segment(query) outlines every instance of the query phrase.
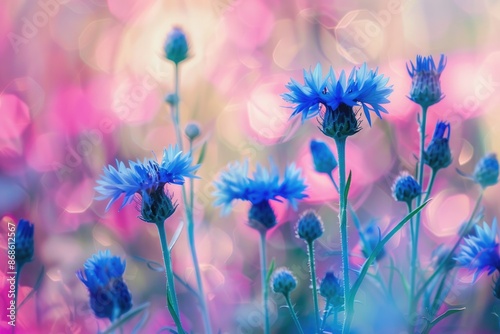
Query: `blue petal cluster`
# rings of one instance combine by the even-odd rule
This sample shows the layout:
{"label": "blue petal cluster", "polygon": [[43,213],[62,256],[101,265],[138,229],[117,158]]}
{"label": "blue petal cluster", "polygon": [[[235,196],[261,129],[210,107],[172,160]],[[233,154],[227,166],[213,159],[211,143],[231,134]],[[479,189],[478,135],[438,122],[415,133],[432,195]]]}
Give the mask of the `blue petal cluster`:
{"label": "blue petal cluster", "polygon": [[320,108],[320,104],[333,109],[337,109],[340,105],[344,104],[352,107],[357,105],[362,107],[369,124],[371,125],[370,111],[372,111],[381,119],[381,113],[387,113],[387,110],[381,105],[389,102],[388,97],[393,90],[392,87],[387,85],[389,79],[378,73],[378,69],[374,70],[369,70],[365,62],[360,68],[353,68],[348,78],[342,70],[338,79],[332,67],[331,66],[327,75],[323,76],[321,64],[317,64],[314,70],[304,71],[304,84],[302,84],[292,78],[285,87],[290,91],[282,95],[283,99],[288,102],[294,104],[294,109],[292,117],[302,112],[302,121],[318,115]]}
{"label": "blue petal cluster", "polygon": [[497,222],[495,218],[491,229],[485,222],[482,227],[475,225],[475,235],[471,235],[465,238],[465,244],[461,244],[461,248],[456,260],[460,266],[463,266],[476,271],[474,274],[474,282],[480,273],[486,270],[488,274],[492,274],[496,270],[500,268],[499,244],[496,240],[497,228]]}
{"label": "blue petal cluster", "polygon": [[131,309],[132,305],[131,295],[122,277],[125,270],[126,265],[125,261],[116,256],[112,256],[108,249],[95,255],[87,260],[84,265],[84,269],[77,272],[77,276],[85,285],[88,289],[90,296],[90,305],[96,316],[100,318],[108,318],[112,321],[126,312]]}
{"label": "blue petal cluster", "polygon": [[271,279],[271,287],[275,293],[280,293],[286,296],[297,287],[297,280],[287,268],[283,267],[277,269],[274,273]]}
{"label": "blue petal cluster", "polygon": [[446,65],[446,57],[442,54],[438,65],[437,67],[432,56],[424,57],[417,55],[416,59],[416,63],[410,62],[411,69],[407,64],[407,70],[412,80],[412,86],[410,92],[409,98],[416,103],[424,107],[427,107],[436,103],[445,98],[441,91],[440,80],[440,76]]}
{"label": "blue petal cluster", "polygon": [[104,168],[104,173],[97,182],[100,185],[95,188],[100,194],[96,199],[101,200],[110,199],[108,204],[106,210],[123,194],[124,198],[121,208],[132,201],[136,193],[142,194],[143,191],[150,192],[168,183],[182,185],[186,178],[196,178],[194,173],[199,167],[199,165],[192,165],[192,156],[189,154],[185,154],[176,146],[169,146],[169,148],[164,150],[162,161],[159,163],[155,160],[146,159],[142,162],[138,160],[137,162],[129,161],[129,168],[124,163],[117,160],[117,168],[111,165]]}
{"label": "blue petal cluster", "polygon": [[21,219],[17,226],[15,244],[16,256],[15,260],[18,267],[32,260],[34,253],[34,225],[27,220]]}
{"label": "blue petal cluster", "polygon": [[214,183],[216,190],[214,193],[216,199],[214,203],[217,206],[223,206],[223,213],[226,214],[230,211],[232,200],[244,200],[249,201],[253,204],[258,204],[264,201],[273,200],[280,201],[280,198],[286,199],[296,208],[296,201],[308,197],[304,192],[307,187],[301,175],[301,170],[297,168],[294,164],[287,166],[282,180],[280,180],[279,172],[276,166],[272,163],[269,171],[257,163],[256,170],[250,178],[248,175],[248,160],[243,163],[235,162],[228,165],[227,169],[220,175],[220,179]]}

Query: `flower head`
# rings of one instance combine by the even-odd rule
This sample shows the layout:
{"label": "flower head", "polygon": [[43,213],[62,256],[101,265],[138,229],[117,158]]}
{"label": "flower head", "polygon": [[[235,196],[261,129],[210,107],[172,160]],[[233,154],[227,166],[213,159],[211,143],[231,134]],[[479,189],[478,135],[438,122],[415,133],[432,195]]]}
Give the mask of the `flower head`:
{"label": "flower head", "polygon": [[17,226],[15,241],[15,258],[17,266],[21,266],[28,262],[32,260],[34,253],[34,225],[27,220],[21,219]]}
{"label": "flower head", "polygon": [[475,168],[473,175],[473,180],[484,188],[494,185],[498,182],[499,172],[499,163],[495,154],[492,153],[487,155],[480,159]]}
{"label": "flower head", "polygon": [[323,235],[324,229],[323,223],[320,216],[313,210],[308,210],[303,213],[299,219],[296,230],[297,236],[302,239],[308,243],[311,243]]}
{"label": "flower head", "polygon": [[421,187],[415,179],[410,174],[406,172],[402,172],[396,179],[392,187],[392,193],[395,200],[404,202],[409,203],[415,198],[421,194]]}
{"label": "flower head", "polygon": [[325,276],[321,282],[319,290],[321,296],[325,298],[326,302],[336,307],[343,305],[343,288],[337,278],[333,272],[326,272]]}
{"label": "flower head", "polygon": [[[376,223],[372,222],[368,226],[363,233],[364,240],[366,241],[367,245],[364,245],[360,239],[361,250],[364,256],[368,258],[381,240],[382,238],[381,232],[379,227]],[[385,255],[385,251],[382,249],[378,254],[376,258],[377,261],[381,260]]]}
{"label": "flower head", "polygon": [[[390,102],[387,98],[392,91],[392,86],[387,86],[388,80],[376,70],[368,70],[366,62],[359,68],[353,68],[348,78],[343,70],[338,77],[331,66],[327,75],[323,76],[321,65],[318,63],[314,70],[304,71],[304,85],[293,79],[285,86],[290,91],[282,95],[283,99],[288,102],[294,104],[294,109],[292,117],[302,112],[302,121],[318,115],[321,104],[327,109],[335,110],[340,108],[345,112],[355,106],[361,106],[367,119],[369,124],[371,125],[370,111],[373,111],[377,116],[381,118],[381,113],[387,113],[386,109],[380,105]],[[341,117],[342,120],[351,121],[349,117]]]}
{"label": "flower head", "polygon": [[317,172],[322,173],[331,174],[332,172],[338,165],[334,155],[331,150],[325,142],[318,140],[313,139],[310,143],[310,149],[313,159],[314,167]]}
{"label": "flower head", "polygon": [[438,121],[431,141],[428,146],[424,154],[424,163],[431,167],[435,172],[440,169],[448,167],[452,161],[452,157],[451,152],[449,146],[449,140],[451,128],[449,123],[447,122]]}
{"label": "flower head", "polygon": [[200,126],[195,122],[191,122],[187,124],[185,128],[185,134],[191,141],[198,137],[200,134]]}
{"label": "flower head", "polygon": [[412,84],[409,96],[411,100],[425,108],[430,106],[438,102],[444,98],[444,96],[441,91],[440,80],[440,76],[446,65],[446,57],[442,54],[437,68],[432,56],[424,57],[417,55],[416,59],[416,63],[410,62],[411,68],[407,65],[407,70],[412,80]]}
{"label": "flower head", "polygon": [[219,181],[213,182],[217,190],[213,193],[216,198],[214,205],[219,206],[223,206],[223,213],[226,214],[230,211],[233,200],[241,200],[250,201],[253,205],[266,201],[272,200],[281,201],[280,198],[287,200],[296,208],[296,201],[308,197],[304,192],[307,187],[304,180],[301,175],[301,170],[296,168],[294,164],[287,166],[283,177],[280,181],[280,176],[276,166],[272,163],[269,171],[258,164],[255,171],[252,176],[248,176],[248,162],[241,163],[235,162],[228,165],[227,170],[221,173]]}
{"label": "flower head", "polygon": [[177,64],[188,58],[189,47],[186,36],[183,30],[179,27],[175,27],[168,33],[164,48],[166,58]]}
{"label": "flower head", "polygon": [[108,199],[110,200],[106,208],[107,211],[114,202],[124,195],[124,199],[121,208],[132,201],[135,194],[140,194],[144,197],[144,193],[150,193],[159,188],[163,188],[168,183],[182,185],[186,178],[195,178],[194,172],[199,168],[199,165],[192,166],[192,158],[190,154],[183,154],[178,147],[170,146],[168,149],[164,149],[163,159],[160,163],[155,160],[150,160],[146,159],[142,162],[138,160],[137,162],[129,161],[129,168],[123,162],[117,161],[117,168],[110,165],[104,168],[104,173],[97,182],[100,185],[95,188],[100,195],[96,198],[100,200]]}
{"label": "flower head", "polygon": [[283,267],[276,270],[273,274],[271,280],[271,287],[275,293],[280,293],[286,296],[292,291],[296,288],[297,282],[296,278],[293,275],[288,269]]}
{"label": "flower head", "polygon": [[475,270],[474,277],[474,281],[481,272],[486,271],[491,274],[496,270],[500,269],[499,243],[496,240],[497,226],[497,222],[495,218],[491,229],[485,222],[482,227],[475,225],[475,235],[470,235],[464,239],[465,243],[461,245],[461,248],[456,260],[460,266],[466,267],[471,270]]}
{"label": "flower head", "polygon": [[84,265],[84,269],[77,272],[77,276],[85,285],[88,289],[90,296],[90,305],[95,314],[99,318],[108,318],[112,321],[131,309],[132,305],[131,295],[122,277],[126,266],[125,261],[116,256],[112,256],[108,249],[104,252],[100,252],[88,259]]}
{"label": "flower head", "polygon": [[141,215],[138,217],[143,221],[151,223],[159,223],[164,221],[172,215],[175,211],[177,207],[177,203],[172,202],[173,197],[170,193],[166,192],[163,187],[159,187],[148,191],[142,191],[141,203],[137,210],[141,212]]}

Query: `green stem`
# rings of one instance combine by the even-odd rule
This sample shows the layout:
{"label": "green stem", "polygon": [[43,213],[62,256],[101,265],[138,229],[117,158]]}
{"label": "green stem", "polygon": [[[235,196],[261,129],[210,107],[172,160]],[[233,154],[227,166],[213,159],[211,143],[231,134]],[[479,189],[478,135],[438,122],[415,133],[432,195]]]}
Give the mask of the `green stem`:
{"label": "green stem", "polygon": [[[349,299],[350,288],[349,275],[348,242],[347,227],[346,205],[347,199],[345,192],[346,183],[345,150],[346,139],[336,139],[336,143],[338,154],[339,179],[340,201],[339,219],[340,225],[341,244],[342,254],[343,275],[344,293],[344,301],[350,300]],[[350,323],[352,320],[352,311],[346,303],[344,313],[344,321],[342,333],[346,334],[350,332]]]}
{"label": "green stem", "polygon": [[179,314],[177,298],[175,290],[174,282],[174,278],[170,251],[168,247],[168,244],[163,221],[156,223],[160,240],[165,268],[166,276],[167,304],[169,304],[169,294],[170,296],[173,307],[172,311],[176,314],[171,314],[176,324],[179,333],[184,333],[181,322],[175,319],[180,319]]}
{"label": "green stem", "polygon": [[325,310],[324,308],[323,316],[320,329],[320,333],[323,333],[325,325],[326,325],[326,321],[330,312],[330,304],[328,300],[325,305]]}
{"label": "green stem", "polygon": [[438,310],[439,307],[441,303],[440,302],[442,291],[443,291],[448,273],[445,273],[441,279],[440,283],[436,292],[433,303],[430,310],[430,318],[433,319]]}
{"label": "green stem", "polygon": [[[410,270],[410,287],[409,310],[409,315],[410,319],[412,318],[414,311],[415,313],[416,304],[413,297],[414,297],[416,282],[415,283],[416,275],[416,268],[417,248],[416,244],[417,240],[416,228],[413,218],[410,220],[411,242],[411,247]],[[413,211],[411,202],[407,202],[408,213],[410,213]],[[412,331],[411,327],[409,332],[411,333]]]}
{"label": "green stem", "polygon": [[[190,177],[190,201],[188,202],[185,184],[182,187],[182,195],[187,222],[187,226],[189,246],[190,251],[195,273],[200,304],[206,334],[212,333],[211,328],[210,319],[206,302],[197,254],[195,242],[194,229],[194,219],[193,215],[194,201],[194,192],[193,179]],[[175,77],[174,81],[175,87],[175,93],[177,100],[172,109],[172,118],[176,135],[177,144],[182,152],[183,146],[181,131],[179,111],[180,92],[179,87],[180,69],[178,64],[175,64]],[[190,140],[190,151],[192,155],[192,143]]]}
{"label": "green stem", "polygon": [[18,296],[19,284],[20,274],[22,269],[24,265],[24,263],[19,263],[21,264],[17,264],[16,270],[15,281],[15,286],[14,299],[14,303],[17,313],[17,300]]}
{"label": "green stem", "polygon": [[304,333],[301,326],[290,300],[289,295],[290,294],[286,294],[285,297],[287,304],[291,314],[293,320],[300,334],[304,334]]}
{"label": "green stem", "polygon": [[316,277],[315,263],[314,254],[314,247],[313,242],[307,242],[309,259],[310,272],[311,276],[312,288],[314,307],[314,311],[316,327],[316,332],[319,332],[320,327],[319,312],[318,299],[318,295]]}
{"label": "green stem", "polygon": [[424,201],[424,202],[428,200],[430,196],[434,182],[436,177],[437,171],[436,172],[433,168],[431,172],[431,177],[426,190],[426,195]]}
{"label": "green stem", "polygon": [[[419,212],[416,217],[416,221],[412,230],[413,234],[411,246],[412,248],[411,254],[410,275],[410,282],[411,286],[410,293],[410,299],[409,316],[412,317],[413,313],[416,309],[416,301],[414,297],[416,282],[416,269],[418,265],[417,261],[419,233],[421,217],[421,212]],[[420,140],[419,156],[417,177],[418,179],[418,183],[422,188],[424,177],[424,159],[426,131],[426,123],[428,106],[422,106],[422,117],[419,124]],[[417,198],[417,207],[421,205],[422,201],[422,193]],[[413,325],[410,324],[410,333],[413,332]]]}
{"label": "green stem", "polygon": [[[368,257],[372,251],[371,247],[364,234],[361,228],[360,220],[355,211],[353,207],[348,203],[347,204],[348,208],[355,226],[358,232],[359,237],[364,249],[368,252]],[[385,283],[378,269],[378,263],[374,263],[374,267],[376,274],[376,278],[380,285],[383,291],[392,299],[392,296]],[[332,173],[329,173],[328,175],[331,181],[337,192],[340,196],[340,191],[338,186],[336,182],[333,177]]]}
{"label": "green stem", "polygon": [[476,201],[475,206],[468,221],[465,226],[455,244],[446,257],[433,273],[424,283],[421,288],[417,292],[415,297],[416,303],[423,293],[427,287],[432,281],[441,271],[441,270],[445,268],[446,264],[453,256],[455,251],[458,247],[460,243],[465,236],[469,231],[472,226],[474,220],[474,216],[475,216],[480,205],[483,195],[483,190],[482,190]]}
{"label": "green stem", "polygon": [[264,318],[264,333],[269,334],[270,332],[269,314],[267,302],[268,298],[268,285],[266,281],[267,273],[266,249],[266,231],[260,233],[260,248],[261,270],[261,274],[262,294],[263,298]]}

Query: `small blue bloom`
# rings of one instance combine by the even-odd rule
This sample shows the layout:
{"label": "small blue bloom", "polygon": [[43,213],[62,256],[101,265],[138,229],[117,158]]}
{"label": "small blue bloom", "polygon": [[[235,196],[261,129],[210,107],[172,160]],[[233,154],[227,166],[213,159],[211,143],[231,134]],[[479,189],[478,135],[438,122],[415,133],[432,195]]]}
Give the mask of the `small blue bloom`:
{"label": "small blue bloom", "polygon": [[185,128],[185,134],[191,141],[198,137],[200,134],[200,125],[195,122],[191,122],[187,124]]}
{"label": "small blue bloom", "polygon": [[131,309],[132,305],[132,298],[127,286],[122,277],[125,271],[126,263],[117,256],[112,256],[108,249],[104,252],[100,252],[87,260],[84,265],[84,269],[77,272],[77,276],[85,285],[88,289],[90,296],[90,305],[95,314],[99,318],[108,318],[113,321]]}
{"label": "small blue bloom", "polygon": [[168,33],[164,48],[166,58],[177,64],[188,58],[189,47],[186,36],[183,30],[179,27],[175,27]]}
{"label": "small blue bloom", "polygon": [[440,76],[446,65],[446,57],[442,54],[437,68],[432,56],[424,57],[417,55],[416,59],[416,63],[410,62],[411,68],[407,65],[407,70],[412,80],[412,84],[409,96],[411,100],[425,108],[430,106],[442,100],[444,96],[441,91],[440,80]]}
{"label": "small blue bloom", "polygon": [[402,172],[396,179],[392,187],[392,193],[395,200],[404,202],[409,203],[415,198],[421,194],[421,187],[415,179],[410,174],[406,172]]}
{"label": "small blue bloom", "polygon": [[26,263],[31,261],[33,257],[34,253],[34,225],[27,220],[21,219],[17,226],[15,241],[15,258],[18,268]]}
{"label": "small blue bloom", "polygon": [[353,68],[348,78],[342,70],[337,80],[336,74],[331,66],[327,75],[323,76],[321,65],[318,63],[314,70],[304,71],[304,85],[293,79],[285,86],[290,91],[282,95],[283,99],[288,102],[294,104],[294,110],[292,116],[302,113],[302,121],[318,115],[320,110],[320,104],[328,109],[335,110],[344,106],[351,107],[358,106],[362,107],[369,124],[371,125],[370,111],[373,111],[377,116],[381,118],[381,113],[387,113],[387,110],[380,105],[389,102],[388,97],[393,90],[391,86],[387,86],[388,80],[376,70],[368,70],[366,62],[359,68]]}
{"label": "small blue bloom", "polygon": [[440,169],[448,167],[452,161],[452,157],[451,152],[449,146],[449,140],[451,128],[449,122],[438,121],[431,141],[428,146],[424,153],[424,163],[431,167],[435,172]]}
{"label": "small blue bloom", "polygon": [[308,210],[303,213],[299,219],[297,226],[296,231],[298,237],[304,240],[308,243],[311,243],[323,235],[324,229],[323,223],[320,216],[313,210]]}
{"label": "small blue bloom", "polygon": [[477,164],[474,171],[473,176],[474,181],[480,185],[484,188],[494,185],[498,182],[499,172],[499,163],[497,159],[496,154],[488,154],[481,159]]}
{"label": "small blue bloom", "polygon": [[500,268],[499,244],[496,240],[497,228],[497,222],[495,218],[491,229],[485,222],[482,227],[475,225],[475,235],[470,235],[464,239],[465,243],[461,245],[461,249],[456,259],[459,265],[468,268],[472,270],[476,270],[474,274],[474,281],[481,272],[487,271],[489,275]]}
{"label": "small blue bloom", "polygon": [[336,308],[343,305],[343,288],[338,279],[333,272],[326,272],[325,276],[321,282],[319,290],[321,296],[325,298],[326,302]]}
{"label": "small blue bloom", "polygon": [[[363,232],[364,239],[368,245],[364,245],[360,239],[361,250],[364,256],[368,258],[381,240],[382,238],[381,232],[379,226],[375,222],[371,222]],[[385,256],[385,250],[383,249],[377,254],[376,260],[379,261]]]}
{"label": "small blue bloom", "polygon": [[171,146],[167,149],[164,149],[163,158],[160,163],[154,160],[146,159],[142,162],[138,160],[137,162],[129,161],[129,167],[126,167],[124,163],[117,160],[117,168],[110,165],[104,168],[104,173],[97,182],[100,185],[95,188],[100,195],[96,199],[101,200],[110,199],[108,204],[106,210],[123,194],[124,198],[121,208],[132,201],[136,193],[143,195],[144,192],[151,192],[159,188],[163,188],[165,184],[176,184],[180,185],[184,184],[185,178],[195,178],[195,173],[199,165],[192,166],[192,156],[189,154],[183,154],[177,146]]}
{"label": "small blue bloom", "polygon": [[271,286],[274,292],[283,294],[284,296],[288,296],[290,292],[296,288],[297,284],[297,280],[293,275],[288,269],[283,267],[284,268],[278,268],[273,274],[271,280]]}
{"label": "small blue bloom", "polygon": [[255,171],[251,177],[248,176],[248,161],[242,163],[236,162],[228,165],[227,170],[221,173],[219,180],[214,182],[216,189],[214,195],[216,198],[214,205],[223,207],[223,213],[226,214],[230,211],[233,200],[242,200],[249,201],[255,205],[264,201],[275,200],[281,202],[280,198],[288,200],[295,209],[298,200],[308,197],[304,192],[307,187],[301,175],[301,170],[296,168],[294,164],[287,166],[282,180],[280,180],[279,172],[276,166],[272,163],[269,171],[258,164]]}
{"label": "small blue bloom", "polygon": [[336,159],[333,153],[326,143],[322,141],[313,139],[310,143],[310,149],[313,159],[314,167],[317,172],[322,173],[331,174],[334,169],[338,166]]}

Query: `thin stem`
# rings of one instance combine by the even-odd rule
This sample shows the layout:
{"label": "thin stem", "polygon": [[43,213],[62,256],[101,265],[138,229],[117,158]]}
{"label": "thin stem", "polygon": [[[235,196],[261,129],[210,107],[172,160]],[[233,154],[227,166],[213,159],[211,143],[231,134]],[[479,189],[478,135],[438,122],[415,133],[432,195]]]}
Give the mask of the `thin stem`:
{"label": "thin stem", "polygon": [[427,287],[432,281],[440,273],[442,269],[444,269],[447,262],[451,259],[459,245],[462,240],[469,231],[472,226],[473,221],[481,202],[483,195],[483,190],[482,190],[476,201],[475,206],[468,221],[465,226],[455,244],[446,257],[433,273],[424,283],[421,288],[417,292],[415,297],[415,301],[418,302],[418,300],[423,293]]}
{"label": "thin stem", "polygon": [[[416,307],[416,301],[414,296],[416,283],[416,268],[418,265],[417,261],[419,233],[421,216],[421,211],[417,215],[415,224],[412,229],[413,234],[411,246],[412,248],[411,254],[410,275],[410,297],[409,316],[412,317]],[[428,106],[422,106],[422,117],[419,124],[420,140],[419,156],[417,177],[418,179],[418,183],[422,188],[424,177],[424,162],[426,121]],[[421,205],[422,201],[422,193],[417,198],[417,207]],[[413,330],[413,325],[410,325],[410,334]],[[413,225],[413,220],[410,224]]]}
{"label": "thin stem", "polygon": [[437,172],[433,168],[431,172],[431,177],[426,190],[426,195],[424,201],[424,202],[428,200],[430,196],[432,188],[433,187]]}
{"label": "thin stem", "polygon": [[[187,222],[187,227],[189,246],[190,251],[195,273],[200,304],[204,325],[205,331],[207,334],[211,334],[212,330],[211,329],[210,319],[206,302],[198,259],[195,242],[194,229],[194,219],[193,215],[194,205],[194,183],[192,178],[190,178],[190,201],[188,201],[185,185],[182,185],[182,195]],[[176,135],[177,144],[182,151],[183,149],[183,145],[181,131],[179,111],[180,92],[179,88],[180,72],[179,64],[175,64],[175,78],[174,78],[176,101],[173,106],[172,113],[172,118]],[[190,151],[192,155],[192,142],[190,139]]]}
{"label": "thin stem", "polygon": [[304,333],[301,326],[290,300],[289,295],[290,294],[286,294],[285,297],[287,304],[291,314],[293,320],[300,334],[304,334]]}
{"label": "thin stem", "polygon": [[314,252],[314,247],[313,242],[307,242],[308,251],[309,259],[310,272],[311,276],[312,288],[314,307],[314,311],[316,327],[316,332],[319,332],[320,326],[319,312],[318,301],[318,295],[316,277],[315,263]]}
{"label": "thin stem", "polygon": [[[169,295],[171,296],[171,300],[173,307],[173,312],[176,314],[172,314],[173,319],[180,319],[179,314],[177,298],[175,290],[174,281],[174,277],[173,273],[171,257],[169,249],[163,221],[156,223],[160,240],[166,274],[167,306],[169,303]],[[176,324],[177,328],[180,333],[185,333],[180,322]]]}
{"label": "thin stem", "polygon": [[[341,244],[342,254],[343,275],[344,293],[344,301],[349,300],[350,287],[349,276],[348,242],[347,229],[347,219],[345,208],[347,199],[345,193],[346,182],[345,153],[346,138],[342,139],[337,139],[336,143],[338,154],[339,179],[340,201],[339,219],[340,225]],[[350,323],[352,320],[352,311],[346,303],[344,313],[345,315],[342,333],[346,334],[350,332]]]}
{"label": "thin stem", "polygon": [[[413,218],[410,220],[411,240],[411,247],[410,270],[410,287],[409,310],[409,315],[410,319],[411,319],[415,310],[416,304],[414,301],[414,295],[416,283],[415,281],[416,277],[416,268],[417,248],[416,244],[417,240],[416,229]],[[411,213],[413,211],[411,202],[407,202],[408,213]]]}
{"label": "thin stem", "polygon": [[266,281],[267,273],[266,249],[266,232],[260,232],[260,247],[261,269],[261,274],[262,294],[263,298],[264,318],[264,333],[269,334],[270,332],[269,314],[267,302],[268,296],[268,285]]}
{"label": "thin stem", "polygon": [[17,301],[18,296],[19,284],[20,274],[22,269],[24,265],[24,263],[19,263],[21,264],[17,264],[15,278],[15,283],[14,302],[15,307],[17,313],[17,306],[18,308]]}
{"label": "thin stem", "polygon": [[330,303],[327,299],[325,306],[324,313],[323,311],[323,316],[320,328],[320,333],[323,333],[324,328],[326,324],[326,321],[330,313]]}
{"label": "thin stem", "polygon": [[435,314],[436,314],[441,303],[440,301],[442,292],[444,288],[448,273],[444,273],[437,290],[434,299],[433,303],[430,310],[431,315],[430,318],[434,318]]}
{"label": "thin stem", "polygon": [[[372,251],[371,247],[364,234],[361,229],[360,221],[353,207],[348,202],[347,205],[348,208],[355,226],[358,232],[359,237],[364,249],[367,251],[368,256]],[[374,268],[377,273],[375,277],[381,286],[382,290],[392,299],[392,296],[385,283],[378,269],[378,263],[374,263]],[[340,191],[338,186],[336,182],[333,177],[332,173],[329,173],[328,175],[331,181],[337,192],[340,196]]]}

